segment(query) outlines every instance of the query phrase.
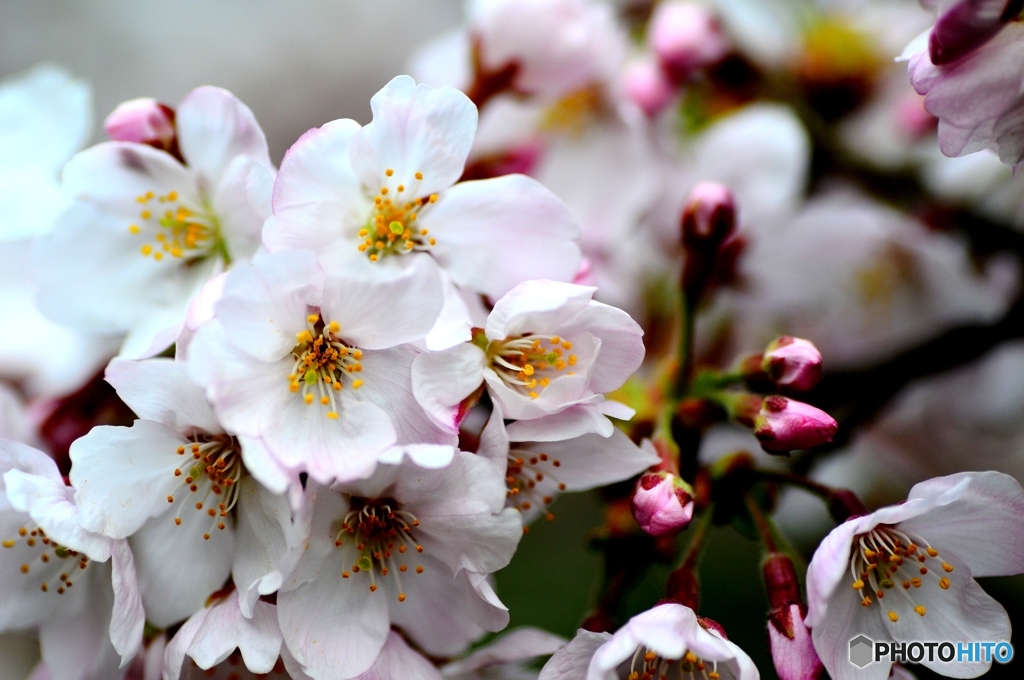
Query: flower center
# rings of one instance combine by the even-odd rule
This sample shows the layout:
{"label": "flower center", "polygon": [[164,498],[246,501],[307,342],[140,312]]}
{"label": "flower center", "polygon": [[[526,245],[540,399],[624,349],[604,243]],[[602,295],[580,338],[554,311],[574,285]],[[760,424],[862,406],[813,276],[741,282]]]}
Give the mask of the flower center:
{"label": "flower center", "polygon": [[[486,354],[493,369],[505,384],[512,389],[533,399],[538,398],[540,392],[564,371],[576,365],[578,356],[571,354],[566,355],[573,347],[573,343],[558,336],[528,335],[488,343]],[[569,370],[564,375],[574,375],[573,371]]]}
{"label": "flower center", "polygon": [[310,406],[316,398],[314,390],[318,393],[320,404],[328,407],[326,418],[338,419],[338,411],[334,393],[343,390],[345,378],[351,380],[351,388],[358,390],[363,384],[363,380],[351,376],[362,371],[362,350],[347,345],[336,336],[342,327],[335,321],[325,324],[319,314],[311,314],[307,316],[307,329],[296,334],[298,343],[292,351],[295,363],[288,377],[290,392],[301,393],[305,403]]}
{"label": "flower center", "polygon": [[[525,450],[511,449],[508,455],[506,483],[508,504],[521,512],[531,510],[535,505],[543,509],[554,501],[553,496],[545,494],[541,487],[546,482],[550,485],[557,484],[558,491],[564,491],[567,487],[555,477],[551,469],[561,467],[561,462],[557,459],[551,459],[546,453],[536,453]],[[545,518],[549,521],[554,520],[554,513],[545,512]],[[524,525],[524,534],[529,529]]]}
{"label": "flower center", "polygon": [[[173,492],[167,496],[167,502],[173,504],[177,500],[178,506],[174,519],[176,525],[182,525],[181,514],[183,508],[194,499],[194,506],[197,511],[204,511],[211,519],[211,528],[203,534],[204,540],[209,540],[214,528],[223,531],[226,527],[225,520],[238,501],[238,483],[245,471],[241,459],[240,447],[234,437],[224,434],[212,435],[196,435],[193,444],[178,447],[176,453],[181,459],[172,474],[180,480]],[[190,493],[174,496],[184,488]]]}
{"label": "flower center", "polygon": [[720,675],[717,670],[717,662],[712,662],[710,671],[704,661],[691,651],[687,651],[680,660],[671,660],[662,658],[658,654],[643,647],[638,647],[631,662],[628,680],[666,680],[670,678],[703,678],[707,680],[719,680]]}
{"label": "flower center", "polygon": [[[416,197],[416,191],[424,175],[420,172],[415,172],[416,185],[411,187],[400,184],[392,187],[387,179],[373,200],[374,208],[366,224],[357,234],[362,240],[357,249],[366,254],[371,262],[376,262],[388,255],[397,255],[427,250],[436,244],[436,240],[429,235],[429,231],[418,227],[416,222],[422,209],[438,200],[438,194]],[[386,169],[386,179],[394,176],[394,169]]]}
{"label": "flower center", "polygon": [[[923,577],[937,579],[937,585],[942,590],[948,590],[951,585],[949,578],[938,573],[939,568],[946,574],[954,572],[954,567],[941,559],[938,551],[920,537],[913,537],[893,527],[883,525],[855,538],[850,563],[850,572],[853,579],[852,588],[860,593],[862,606],[869,607],[873,603],[872,595],[880,606],[888,591],[897,590],[906,598],[915,613],[923,617],[926,613],[926,606],[916,603],[911,590],[921,588],[924,583]],[[891,622],[895,623],[900,619],[896,611],[890,609],[887,614]]]}
{"label": "flower center", "polygon": [[606,108],[605,98],[599,86],[593,85],[584,87],[567,95],[549,107],[545,112],[539,126],[540,131],[551,133],[562,133],[576,137],[582,135],[593,122],[598,119]]}
{"label": "flower center", "polygon": [[[344,546],[354,548],[356,558],[350,570],[343,571],[342,578],[347,579],[360,574],[366,574],[370,580],[369,589],[372,593],[378,590],[377,579],[392,574],[397,586],[399,603],[406,601],[406,594],[402,584],[401,575],[407,572],[406,556],[424,552],[424,547],[415,541],[413,529],[420,523],[412,513],[399,509],[395,500],[386,498],[380,499],[352,498],[350,511],[342,521],[334,545],[339,548]],[[423,565],[415,565],[414,569],[417,574],[425,573]]]}
{"label": "flower center", "polygon": [[177,191],[171,191],[164,195],[157,195],[150,191],[135,198],[143,207],[139,214],[139,222],[130,224],[129,232],[134,235],[143,235],[155,243],[145,243],[139,250],[144,257],[152,256],[155,261],[161,261],[166,254],[193,263],[215,256],[221,257],[226,263],[230,263],[225,243],[221,237],[218,220],[210,211],[188,206],[181,202]]}
{"label": "flower center", "polygon": [[21,551],[25,554],[23,562],[20,566],[20,573],[39,581],[42,593],[53,590],[62,596],[83,575],[89,563],[88,557],[78,552],[64,547],[47,537],[43,529],[31,522],[19,529],[16,536],[0,542],[4,549]]}

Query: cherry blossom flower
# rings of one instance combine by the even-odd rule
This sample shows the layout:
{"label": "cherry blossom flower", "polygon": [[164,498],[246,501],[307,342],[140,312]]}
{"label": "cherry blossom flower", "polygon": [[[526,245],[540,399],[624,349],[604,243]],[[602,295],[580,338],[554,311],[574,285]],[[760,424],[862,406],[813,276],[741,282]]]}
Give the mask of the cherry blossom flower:
{"label": "cherry blossom flower", "polygon": [[637,447],[618,427],[607,437],[591,433],[563,441],[533,442],[511,440],[504,423],[500,405],[496,405],[482,433],[477,453],[494,464],[506,481],[508,498],[506,505],[520,511],[525,525],[541,515],[554,519],[547,508],[561,492],[582,491],[626,480],[661,460],[649,446]]}
{"label": "cherry blossom flower", "polygon": [[642,674],[663,675],[678,667],[681,677],[698,672],[712,680],[758,680],[758,671],[746,653],[725,638],[717,624],[700,618],[689,608],[679,604],[669,603],[659,605],[634,617],[613,635],[580,630],[577,635],[566,647],[555,653],[540,673],[539,680],[616,680],[621,677],[639,678]]}
{"label": "cherry blossom flower", "polygon": [[264,241],[271,251],[310,248],[317,252],[326,271],[358,271],[367,276],[393,274],[424,258],[440,266],[453,284],[497,298],[524,280],[536,278],[571,280],[579,266],[578,225],[564,204],[538,182],[520,175],[458,183],[476,131],[477,111],[467,97],[453,88],[418,85],[408,76],[398,76],[371,99],[374,121],[362,128],[352,120],[335,121],[308,132],[287,153],[274,189],[273,216],[264,227]]}
{"label": "cherry blossom flower", "polygon": [[190,375],[205,388],[216,413],[226,429],[240,437],[245,449],[253,440],[260,440],[267,455],[249,467],[257,478],[275,492],[295,484],[301,470],[322,483],[360,478],[371,473],[377,461],[396,444],[442,445],[449,459],[456,438],[433,424],[411,394],[411,366],[419,351],[409,344],[428,334],[442,306],[441,283],[436,267],[422,259],[388,279],[376,281],[340,275],[325,277],[310,251],[289,251],[263,257],[253,264],[230,273],[214,309],[215,318],[198,329],[189,346]]}
{"label": "cherry blossom flower", "polygon": [[251,111],[231,94],[218,88],[202,87],[189,94],[178,108],[175,121],[181,158],[144,144],[117,141],[100,144],[80,153],[68,163],[63,174],[62,191],[74,203],[60,219],[60,225],[37,244],[34,253],[34,275],[40,283],[39,305],[45,314],[60,323],[95,334],[128,334],[121,355],[132,357],[155,355],[171,344],[180,329],[189,300],[207,280],[233,263],[248,260],[260,245],[260,230],[267,215],[274,172],[268,156],[266,141]]}
{"label": "cherry blossom flower", "polygon": [[942,11],[930,33],[915,39],[904,52],[903,59],[909,59],[910,84],[925,97],[925,109],[939,120],[939,147],[946,156],[960,156],[987,148],[996,151],[1003,163],[1017,167],[1024,159],[1024,141],[1018,131],[1024,114],[1024,107],[1019,96],[1024,74],[1020,66],[1024,52],[1024,27],[1019,20],[1020,3],[1012,0],[985,0],[978,2],[943,3]]}
{"label": "cherry blossom flower", "polygon": [[397,626],[427,654],[446,656],[457,654],[486,630],[499,630],[508,624],[508,614],[489,585],[487,575],[507,565],[523,532],[517,511],[505,507],[505,485],[499,472],[481,457],[461,451],[447,467],[426,470],[407,458],[395,465],[381,465],[370,479],[325,488],[311,483],[314,502],[312,529],[305,552],[295,571],[277,595],[278,613],[285,642],[305,673],[315,679],[350,678],[368,670],[383,649],[391,626]]}
{"label": "cherry blossom flower", "polygon": [[258,596],[275,592],[298,558],[308,526],[308,516],[293,516],[287,498],[270,493],[248,473],[245,461],[253,459],[243,445],[220,426],[200,387],[188,380],[185,366],[163,358],[139,362],[116,360],[107,369],[107,379],[140,418],[130,427],[98,426],[71,445],[72,479],[85,528],[119,539],[129,538],[138,564],[139,581],[149,621],[162,629],[200,611],[210,594],[220,589],[230,574],[237,588],[242,615],[251,617]]}
{"label": "cherry blossom flower", "polygon": [[693,490],[688,484],[676,475],[665,471],[643,474],[635,486],[629,503],[634,517],[644,532],[652,536],[662,536],[673,535],[683,530],[689,525],[694,513]]}
{"label": "cherry blossom flower", "polygon": [[[976,584],[975,577],[1024,573],[1023,523],[1024,491],[1012,477],[995,472],[964,472],[915,484],[904,504],[884,507],[868,515],[851,518],[831,532],[818,547],[807,571],[808,614],[806,618],[819,657],[833,678],[887,677],[890,663],[873,664],[870,677],[847,662],[848,640],[861,633],[876,641],[955,640],[1008,640],[1011,626],[1004,609]],[[972,678],[987,671],[991,662],[956,661],[949,664],[925,660],[921,663],[938,673]]]}
{"label": "cherry blossom flower", "polygon": [[0,632],[38,626],[43,659],[54,677],[83,680],[93,677],[111,677],[134,656],[142,641],[144,614],[136,580],[133,556],[125,540],[115,540],[83,529],[71,487],[66,486],[53,460],[40,451],[19,443],[0,440],[0,470],[4,476],[0,489],[0,534],[4,537],[0,551],[0,569],[6,575],[0,582]]}
{"label": "cherry blossom flower", "polygon": [[518,286],[494,305],[482,333],[476,333],[474,340],[443,351],[423,354],[413,362],[413,388],[418,400],[439,423],[454,431],[458,425],[460,402],[485,383],[492,400],[501,406],[503,416],[519,421],[509,426],[509,436],[518,441],[558,441],[593,432],[610,437],[614,428],[606,416],[629,419],[633,411],[618,402],[604,400],[603,393],[619,388],[643,361],[642,330],[625,312],[592,300],[595,288],[550,281],[529,281]]}
{"label": "cherry blossom flower", "polygon": [[713,64],[723,58],[728,50],[729,46],[714,14],[699,3],[672,1],[658,4],[651,18],[647,38],[648,47],[659,57],[662,68],[677,82],[683,82],[696,70]]}

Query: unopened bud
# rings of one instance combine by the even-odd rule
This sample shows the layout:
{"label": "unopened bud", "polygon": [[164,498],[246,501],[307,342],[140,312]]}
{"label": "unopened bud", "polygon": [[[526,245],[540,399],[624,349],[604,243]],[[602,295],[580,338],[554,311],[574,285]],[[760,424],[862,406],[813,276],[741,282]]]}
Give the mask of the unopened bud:
{"label": "unopened bud", "polygon": [[718,21],[712,12],[703,5],[693,2],[663,2],[658,4],[650,22],[647,40],[648,46],[657,56],[665,72],[676,82],[684,82],[695,70],[715,64],[727,54],[728,46]]}
{"label": "unopened bud", "polygon": [[665,108],[671,100],[674,93],[673,87],[658,64],[648,59],[634,61],[627,67],[625,75],[625,88],[627,96],[649,117],[653,118]]}
{"label": "unopened bud", "polygon": [[940,65],[947,64],[960,58],[980,47],[994,37],[1006,23],[1016,18],[1024,7],[1024,0],[960,0],[938,17],[929,37],[929,55],[933,64]]}
{"label": "unopened bud", "polygon": [[633,516],[644,532],[652,536],[663,536],[675,534],[685,529],[694,515],[693,489],[684,480],[669,472],[662,471],[643,474],[636,484],[630,504]]}
{"label": "unopened bud", "polygon": [[809,341],[789,336],[782,336],[770,343],[763,355],[762,368],[769,377],[777,386],[799,391],[809,391],[822,378],[822,356],[818,349]]}
{"label": "unopened bud", "polygon": [[841,523],[858,516],[862,516],[868,514],[867,508],[861,500],[853,491],[846,489],[834,489],[828,499],[829,513],[836,522]]}
{"label": "unopened bud", "polygon": [[764,398],[760,412],[754,422],[754,433],[760,442],[764,450],[770,453],[784,453],[792,450],[813,448],[830,441],[838,429],[838,424],[829,414],[808,404],[776,395]]}
{"label": "unopened bud", "polygon": [[824,668],[814,648],[811,633],[804,623],[805,609],[801,604],[792,604],[769,613],[768,634],[773,663],[780,680],[817,680],[823,676]]}
{"label": "unopened bud", "polygon": [[111,140],[146,144],[162,150],[169,151],[176,146],[175,111],[170,107],[150,98],[140,98],[123,102],[108,116],[104,124],[107,135]]}
{"label": "unopened bud", "polygon": [[682,216],[682,239],[684,247],[690,249],[697,248],[706,249],[710,247],[715,249],[734,231],[736,220],[735,201],[732,192],[724,185],[713,182],[701,182],[692,189],[688,197]]}

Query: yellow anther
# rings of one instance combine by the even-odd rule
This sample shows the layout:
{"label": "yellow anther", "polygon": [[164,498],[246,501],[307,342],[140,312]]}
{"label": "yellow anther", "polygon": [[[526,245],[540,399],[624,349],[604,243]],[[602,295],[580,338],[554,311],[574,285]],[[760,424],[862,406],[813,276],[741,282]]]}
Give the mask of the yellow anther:
{"label": "yellow anther", "polygon": [[147,201],[147,199],[144,194],[136,197],[136,201],[141,204],[145,204]]}
{"label": "yellow anther", "polygon": [[156,252],[153,256],[154,260],[158,261],[162,260],[163,256],[164,255],[160,252]]}
{"label": "yellow anther", "polygon": [[393,176],[394,172],[394,170],[389,168],[390,169],[386,169],[385,174],[385,175],[389,177]]}
{"label": "yellow anther", "polygon": [[363,228],[359,230],[358,235],[359,237],[363,238],[367,236],[369,232],[366,228]]}
{"label": "yellow anther", "polygon": [[307,321],[311,324],[315,324],[319,319],[319,315],[315,314],[311,314],[307,316]]}
{"label": "yellow anther", "polygon": [[890,620],[890,621],[894,623],[898,621],[899,617],[897,613],[893,611],[891,611],[887,613]]}
{"label": "yellow anther", "polygon": [[949,589],[951,583],[948,578],[942,577],[939,581],[940,588],[944,589]]}
{"label": "yellow anther", "polygon": [[417,180],[421,180],[423,179],[423,175],[422,172],[417,171],[414,176]]}
{"label": "yellow anther", "polygon": [[438,194],[434,193],[429,196],[429,203],[436,203],[438,199]]}
{"label": "yellow anther", "polygon": [[139,226],[134,224],[133,224],[129,226],[129,232],[133,234],[139,234],[141,230]]}
{"label": "yellow anther", "polygon": [[173,201],[177,200],[178,196],[177,192],[172,190],[168,193],[166,197],[168,201]]}
{"label": "yellow anther", "polygon": [[331,402],[330,401],[329,397],[325,395],[321,397],[320,402],[323,405],[327,405]]}
{"label": "yellow anther", "polygon": [[333,390],[336,391],[340,391],[342,388],[342,383],[335,381],[332,385]]}
{"label": "yellow anther", "polygon": [[154,192],[152,191],[147,191],[145,195],[145,199],[148,200],[152,200],[155,196]]}
{"label": "yellow anther", "polygon": [[866,559],[870,560],[874,558],[877,554],[876,552],[870,549],[865,549],[864,551],[864,555]]}
{"label": "yellow anther", "polygon": [[21,573],[25,574],[29,573],[29,565],[27,564],[23,564],[20,569]]}
{"label": "yellow anther", "polygon": [[16,545],[16,541],[12,540],[5,540],[1,543],[4,548],[12,548]]}
{"label": "yellow anther", "polygon": [[698,657],[691,651],[687,651],[684,655],[685,660],[690,663],[697,663]]}
{"label": "yellow anther", "polygon": [[388,188],[384,187],[382,189],[381,187],[380,194],[383,195],[387,195],[388,191],[389,191]]}
{"label": "yellow anther", "polygon": [[942,568],[945,572],[950,573],[954,571],[954,566],[944,562],[941,564]]}
{"label": "yellow anther", "polygon": [[330,411],[326,413],[326,417],[329,419],[336,420],[338,419],[338,413],[334,411]]}
{"label": "yellow anther", "polygon": [[914,607],[914,611],[923,617],[926,613],[926,609],[923,605],[919,605]]}
{"label": "yellow anther", "polygon": [[926,549],[927,554],[932,557],[936,557],[938,555],[938,551],[935,549],[930,547]]}
{"label": "yellow anther", "polygon": [[919,588],[922,584],[922,580],[919,578],[915,577],[910,580],[910,581],[912,585],[916,588]]}
{"label": "yellow anther", "polygon": [[575,355],[570,355],[568,358],[568,365],[571,366],[575,366],[577,362],[577,356]]}
{"label": "yellow anther", "polygon": [[352,353],[354,359],[359,360],[363,359],[363,353],[360,349],[355,349]]}
{"label": "yellow anther", "polygon": [[400,184],[397,187],[397,191],[399,192],[403,192],[405,189],[404,185]]}
{"label": "yellow anther", "polygon": [[561,343],[563,349],[567,351],[571,350],[573,345],[570,341],[565,341]]}
{"label": "yellow anther", "polygon": [[871,599],[869,597],[865,597],[861,602],[862,606],[867,607],[871,605],[872,603]]}
{"label": "yellow anther", "polygon": [[175,257],[179,258],[183,256],[183,251],[179,248],[172,248],[170,252],[173,257]]}
{"label": "yellow anther", "polygon": [[151,218],[152,214],[150,210],[144,210],[140,212],[140,216],[143,220],[147,220]]}
{"label": "yellow anther", "polygon": [[149,256],[153,251],[153,247],[148,244],[141,246],[140,251],[143,256]]}
{"label": "yellow anther", "polygon": [[863,589],[865,585],[863,581],[859,579],[852,583],[852,588],[855,590],[859,590]]}
{"label": "yellow anther", "polygon": [[332,321],[328,324],[328,328],[331,333],[335,333],[335,334],[339,332],[341,328],[340,324],[336,321]]}
{"label": "yellow anther", "polygon": [[312,394],[307,394],[304,396],[304,400],[307,405],[312,403],[314,398]]}
{"label": "yellow anther", "polygon": [[538,393],[534,391],[530,391],[529,394],[530,398],[533,399],[537,399],[539,395],[538,394]]}
{"label": "yellow anther", "polygon": [[432,237],[428,239],[428,243],[432,246],[436,245],[436,239]]}
{"label": "yellow anther", "polygon": [[539,384],[543,387],[547,387],[550,383],[550,379],[546,377],[540,379]]}
{"label": "yellow anther", "polygon": [[361,379],[357,379],[353,381],[352,385],[353,389],[359,389],[364,383],[365,382]]}
{"label": "yellow anther", "polygon": [[289,390],[294,393],[298,392],[300,390],[300,386],[297,382],[293,382],[289,384]]}
{"label": "yellow anther", "polygon": [[368,256],[371,262],[376,262],[378,261],[378,257],[376,254],[372,254]]}
{"label": "yellow anther", "polygon": [[522,368],[522,372],[527,376],[530,376],[534,374],[534,368],[531,364],[527,364]]}
{"label": "yellow anther", "polygon": [[560,359],[555,362],[555,366],[556,370],[560,371],[565,369],[566,365],[566,362]]}
{"label": "yellow anther", "polygon": [[399,593],[397,597],[398,601],[403,603],[406,599],[406,595],[403,593]]}
{"label": "yellow anther", "polygon": [[558,345],[561,341],[561,340],[560,336],[556,335],[557,336],[553,336],[550,340],[551,345]]}

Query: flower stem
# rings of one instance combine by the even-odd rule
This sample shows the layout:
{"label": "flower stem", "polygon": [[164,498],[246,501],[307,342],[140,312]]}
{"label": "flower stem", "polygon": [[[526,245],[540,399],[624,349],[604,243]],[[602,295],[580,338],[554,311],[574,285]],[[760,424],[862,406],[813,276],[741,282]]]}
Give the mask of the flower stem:
{"label": "flower stem", "polygon": [[778,552],[778,548],[775,539],[775,535],[769,524],[770,520],[766,517],[754,498],[749,492],[744,492],[744,500],[751,518],[765,546],[766,550],[770,553]]}

